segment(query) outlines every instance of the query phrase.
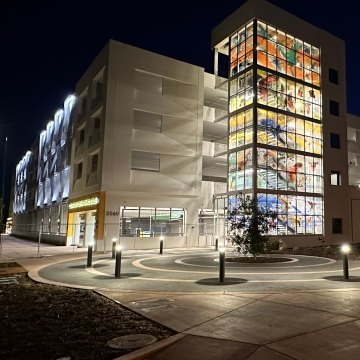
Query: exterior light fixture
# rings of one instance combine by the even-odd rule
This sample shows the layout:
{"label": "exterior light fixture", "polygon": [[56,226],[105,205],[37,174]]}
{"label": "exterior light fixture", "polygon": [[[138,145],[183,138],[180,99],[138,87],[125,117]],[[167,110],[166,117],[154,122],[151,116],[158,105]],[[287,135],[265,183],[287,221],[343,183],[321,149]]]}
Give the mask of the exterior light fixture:
{"label": "exterior light fixture", "polygon": [[223,283],[225,280],[225,254],[226,250],[225,247],[221,247],[220,249],[219,247],[219,279],[220,283]]}
{"label": "exterior light fixture", "polygon": [[121,259],[122,251],[123,247],[120,245],[116,245],[115,250],[116,250],[115,265],[115,277],[120,278],[121,274]]}
{"label": "exterior light fixture", "polygon": [[87,267],[91,267],[92,265],[92,256],[94,243],[93,241],[89,241],[88,244],[87,262]]}
{"label": "exterior light fixture", "polygon": [[159,253],[162,254],[163,254],[163,247],[164,241],[164,237],[162,234],[160,237],[160,249]]}
{"label": "exterior light fixture", "polygon": [[218,240],[219,240],[217,235],[215,238],[215,251],[218,251]]}
{"label": "exterior light fixture", "polygon": [[115,259],[115,254],[117,238],[113,237],[115,238],[112,238],[112,259]]}
{"label": "exterior light fixture", "polygon": [[347,244],[343,244],[341,247],[341,252],[344,254],[349,254],[350,250],[351,252],[351,247]]}
{"label": "exterior light fixture", "polygon": [[349,278],[349,274],[348,257],[349,252],[350,254],[351,248],[348,244],[343,244],[341,247],[341,251],[343,255],[343,275],[345,280],[348,280]]}

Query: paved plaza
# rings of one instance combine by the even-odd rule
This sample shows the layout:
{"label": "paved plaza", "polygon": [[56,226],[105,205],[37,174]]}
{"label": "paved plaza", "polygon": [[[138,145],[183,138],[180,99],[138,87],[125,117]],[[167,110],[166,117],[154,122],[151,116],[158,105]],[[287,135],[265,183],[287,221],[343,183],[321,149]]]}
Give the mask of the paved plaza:
{"label": "paved plaza", "polygon": [[257,265],[248,265],[237,263],[226,263],[225,283],[219,283],[219,254],[212,249],[165,249],[161,256],[158,249],[147,251],[122,251],[121,278],[115,278],[115,260],[111,258],[111,253],[94,254],[92,267],[86,267],[86,249],[41,245],[40,250],[37,244],[4,236],[2,246],[1,261],[15,260],[29,271],[29,276],[35,280],[60,285],[92,289],[147,317],[157,321],[177,331],[177,335],[122,357],[122,359],[198,359],[253,359],[358,359],[360,351],[360,261],[349,261],[350,277],[348,281],[343,279],[342,262],[324,258],[302,256],[289,254],[287,262]]}

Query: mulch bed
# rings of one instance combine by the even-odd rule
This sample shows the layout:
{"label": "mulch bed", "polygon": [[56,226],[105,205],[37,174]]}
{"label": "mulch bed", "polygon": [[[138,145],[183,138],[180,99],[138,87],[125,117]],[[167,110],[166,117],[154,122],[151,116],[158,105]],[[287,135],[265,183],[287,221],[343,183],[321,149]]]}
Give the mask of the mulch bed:
{"label": "mulch bed", "polygon": [[[0,333],[0,359],[27,359],[48,360],[64,358],[74,360],[86,359],[109,360],[130,352],[133,349],[114,349],[107,346],[107,341],[120,336],[134,334],[147,334],[155,336],[160,340],[174,334],[173,331],[157,323],[139,315],[108,299],[89,290],[73,289],[33,282],[25,273],[15,275],[17,283],[13,284],[4,284],[4,275],[0,280],[0,316],[1,320]],[[0,268],[16,268],[16,264],[6,265],[1,264]],[[8,273],[8,279],[14,279],[14,274]]]}

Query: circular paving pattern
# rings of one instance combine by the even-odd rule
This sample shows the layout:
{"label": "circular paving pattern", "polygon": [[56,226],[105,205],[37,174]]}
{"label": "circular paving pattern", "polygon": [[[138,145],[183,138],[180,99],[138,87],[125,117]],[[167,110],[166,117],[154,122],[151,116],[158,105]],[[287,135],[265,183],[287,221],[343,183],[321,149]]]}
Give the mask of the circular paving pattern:
{"label": "circular paving pattern", "polygon": [[[93,267],[85,268],[87,258],[55,264],[45,267],[38,272],[40,276],[52,281],[95,288],[119,289],[133,291],[200,292],[246,291],[271,291],[276,289],[296,291],[305,290],[349,288],[355,284],[358,275],[360,280],[360,261],[349,261],[350,281],[342,281],[342,262],[326,258],[288,254],[284,255],[270,255],[274,257],[286,257],[290,261],[282,262],[253,264],[237,262],[225,262],[225,282],[219,282],[219,254],[211,249],[196,249],[194,250],[167,250],[161,255],[156,251],[124,251],[121,264],[121,274],[120,279],[114,277],[115,267],[115,262],[110,255],[94,257],[93,262]],[[234,255],[228,252],[227,256]],[[333,281],[336,277],[337,281]]]}

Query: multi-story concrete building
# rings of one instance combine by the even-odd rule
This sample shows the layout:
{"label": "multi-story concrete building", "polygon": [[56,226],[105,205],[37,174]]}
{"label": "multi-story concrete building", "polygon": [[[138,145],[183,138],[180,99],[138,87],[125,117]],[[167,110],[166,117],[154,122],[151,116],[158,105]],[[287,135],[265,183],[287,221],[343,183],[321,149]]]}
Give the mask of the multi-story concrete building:
{"label": "multi-story concrete building", "polygon": [[259,204],[278,212],[276,226],[270,234],[285,237],[288,245],[316,245],[325,238],[326,243],[335,243],[350,239],[350,210],[348,194],[348,168],[346,147],[335,148],[330,145],[335,137],[346,142],[346,93],[345,70],[345,46],[343,41],[263,0],[250,0],[216,27],[212,34],[212,43],[216,54],[221,53],[229,56],[229,126],[228,183],[229,207],[234,206],[234,194],[239,191],[257,197]]}
{"label": "multi-story concrete building", "polygon": [[[219,80],[198,67],[114,41],[110,41],[80,80],[76,89],[78,96],[78,112],[74,122],[74,131],[72,151],[73,162],[69,206],[70,210],[68,240],[84,244],[95,235],[98,249],[110,248],[112,239],[120,236],[125,247],[155,248],[161,235],[166,236],[167,246],[194,246],[199,244],[199,228],[198,223],[199,209],[211,209],[216,184],[226,181],[226,156],[213,161],[215,142],[202,143],[213,134],[224,139],[226,132],[226,123],[214,123],[216,113],[220,112],[220,118],[224,118],[227,102],[227,90],[216,89],[215,80]],[[205,152],[203,161],[203,147]]]}
{"label": "multi-story concrete building", "polygon": [[[31,221],[27,220],[35,235],[41,228],[50,238],[58,236],[64,243],[84,246],[96,239],[96,250],[110,249],[113,237],[119,240],[127,248],[157,248],[160,236],[166,236],[166,247],[211,245],[215,236],[225,238],[224,216],[236,205],[236,195],[240,192],[256,197],[260,205],[276,211],[277,219],[271,235],[282,238],[290,247],[338,243],[351,240],[356,242],[360,234],[355,218],[360,214],[359,177],[356,172],[358,148],[356,140],[359,119],[346,114],[345,43],[338,38],[263,0],[250,0],[213,29],[214,75],[205,73],[203,68],[110,40],[76,85],[77,101],[68,136],[71,141],[70,165],[62,168],[62,178],[70,181],[58,181],[53,166],[47,167],[43,163],[53,156],[52,146],[40,136],[37,169],[36,200]],[[24,186],[20,181],[14,208],[14,233],[24,233],[24,219],[30,219],[21,196]],[[228,57],[229,80],[217,77],[219,53]],[[46,139],[53,137],[52,129],[57,120],[56,114],[53,124],[46,127]],[[26,163],[30,164],[31,154],[19,166],[19,179]]]}

